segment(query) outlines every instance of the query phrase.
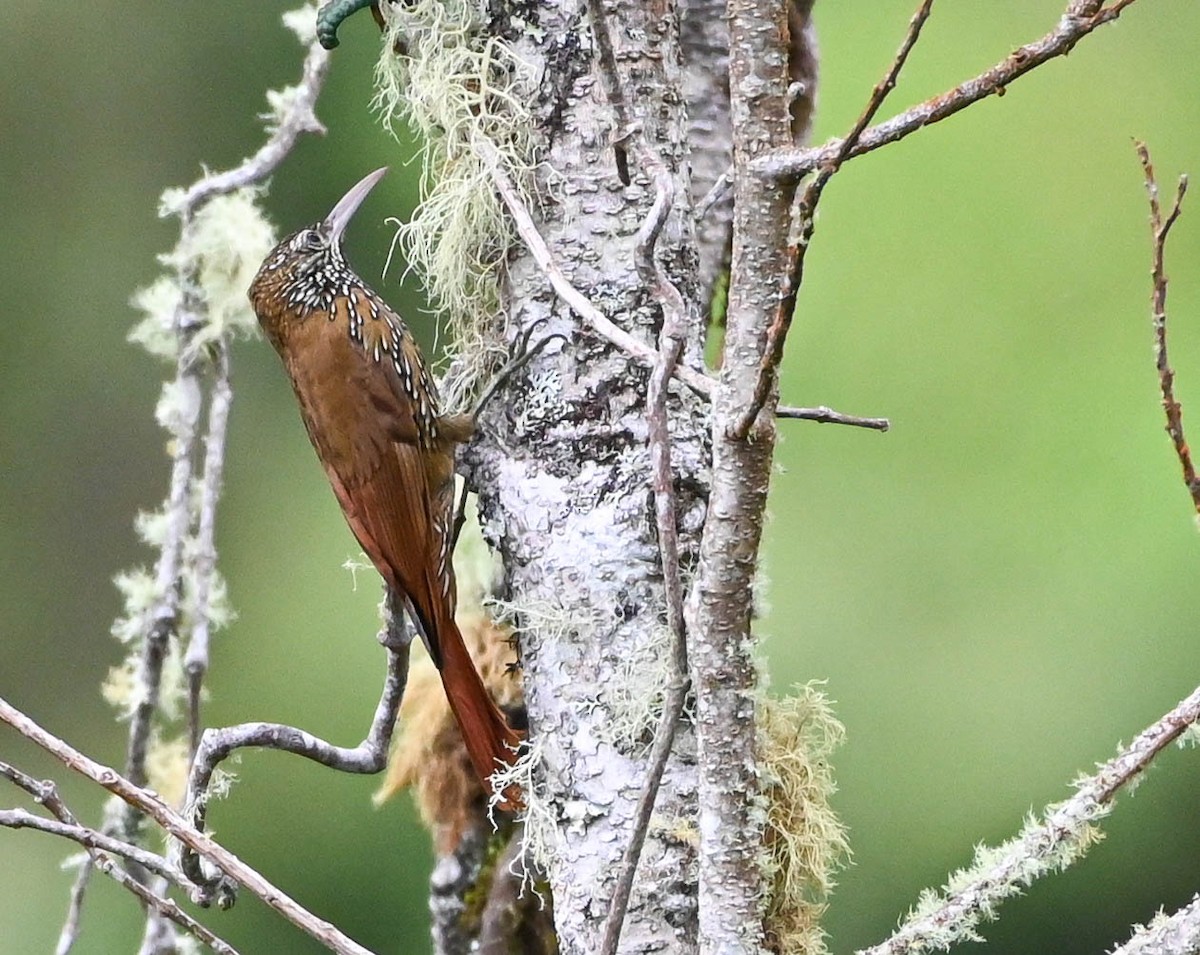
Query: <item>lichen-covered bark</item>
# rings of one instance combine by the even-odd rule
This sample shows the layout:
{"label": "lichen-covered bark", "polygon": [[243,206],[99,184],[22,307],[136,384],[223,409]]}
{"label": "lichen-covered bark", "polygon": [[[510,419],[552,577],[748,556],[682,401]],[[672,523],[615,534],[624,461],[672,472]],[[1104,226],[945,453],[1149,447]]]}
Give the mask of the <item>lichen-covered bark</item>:
{"label": "lichen-covered bark", "polygon": [[[729,49],[729,28],[725,15],[725,0],[680,0],[680,27],[685,75],[684,89],[689,115],[688,134],[692,180],[692,195],[695,202],[702,200],[730,165],[732,158],[728,71]],[[703,301],[707,306],[720,273],[727,267],[732,226],[732,199],[727,198],[714,205],[697,227],[697,245],[700,257],[699,270]]]}
{"label": "lichen-covered bark", "polygon": [[[692,178],[692,196],[695,203],[703,200],[732,164],[733,152],[729,82],[729,22],[725,15],[726,0],[680,0],[680,35],[684,67],[684,90],[688,111],[688,139]],[[816,33],[812,18],[813,0],[789,0],[788,15],[789,83],[796,85],[791,103],[793,141],[800,146],[809,140],[817,97],[818,63]],[[697,242],[702,303],[708,305],[716,282],[729,266],[733,221],[732,193],[711,206],[697,226]]]}
{"label": "lichen-covered bark", "polygon": [[[585,331],[554,296],[533,259],[519,251],[509,266],[507,301],[513,329],[549,318],[545,331],[567,333],[570,345],[538,355],[507,401],[493,403],[481,424],[482,437],[464,457],[480,493],[484,534],[503,556],[510,599],[517,613],[531,739],[540,757],[529,822],[534,838],[549,841],[547,859],[562,953],[595,953],[645,773],[645,757],[656,713],[645,705],[666,662],[661,570],[654,531],[645,417],[646,369]],[[635,272],[635,234],[655,197],[647,172],[630,163],[628,185],[621,182],[614,145],[615,121],[596,67],[589,25],[578,8],[543,0],[518,10],[524,26],[511,42],[544,76],[537,120],[544,164],[539,176],[539,227],[562,270],[606,315],[647,342],[654,343],[662,312]],[[693,828],[695,816],[694,736],[688,726],[680,732],[663,784],[622,938],[622,952],[679,951],[695,946],[696,896]],[[666,3],[610,3],[609,20],[626,95],[650,143],[676,177],[679,195],[687,196],[683,113],[674,19]],[[691,394],[676,394],[671,406],[683,562],[694,564],[704,517],[707,456],[703,406]],[[696,294],[689,211],[681,202],[658,244],[658,260],[686,296]],[[689,329],[689,353],[696,354],[700,329]]]}
{"label": "lichen-covered bark", "polygon": [[730,0],[727,10],[730,26],[732,126],[735,157],[735,226],[723,367],[714,399],[712,491],[696,581],[689,605],[690,663],[697,696],[696,723],[699,742],[700,924],[701,952],[727,954],[762,951],[761,908],[764,896],[761,862],[764,816],[757,777],[755,701],[758,678],[751,651],[752,582],[755,575],[775,437],[773,394],[746,439],[734,439],[729,430],[751,398],[769,326],[779,304],[779,276],[785,274],[790,192],[762,182],[745,168],[755,155],[791,141],[785,6],[765,0]]}

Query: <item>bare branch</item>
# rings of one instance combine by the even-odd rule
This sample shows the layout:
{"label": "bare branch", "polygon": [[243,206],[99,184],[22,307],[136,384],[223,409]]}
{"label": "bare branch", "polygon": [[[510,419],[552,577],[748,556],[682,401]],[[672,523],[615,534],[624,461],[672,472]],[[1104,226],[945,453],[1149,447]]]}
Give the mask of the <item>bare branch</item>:
{"label": "bare branch", "polygon": [[1040,823],[1027,825],[1020,835],[996,850],[981,850],[977,857],[987,859],[964,880],[955,880],[955,889],[908,919],[886,942],[862,951],[859,955],[898,955],[948,947],[953,941],[972,938],[979,921],[992,917],[1001,901],[1019,893],[1036,878],[1058,870],[1080,856],[1094,836],[1092,823],[1106,815],[1117,792],[1135,780],[1157,755],[1200,719],[1200,687],[1138,736],[1093,775],[1076,782],[1077,793],[1065,802],[1046,808]]}
{"label": "bare branch", "polygon": [[[616,953],[649,824],[683,710],[689,684],[675,496],[668,411],[668,385],[682,355],[686,335],[687,307],[681,294],[655,262],[654,252],[658,237],[674,205],[674,181],[668,170],[639,133],[636,152],[640,162],[655,181],[657,198],[638,235],[636,267],[661,304],[663,316],[659,347],[647,391],[647,420],[658,542],[664,582],[667,622],[671,635],[671,662],[663,708],[651,748],[645,781],[635,813],[633,830],[622,859],[621,870],[606,919],[601,951],[605,955]],[[608,33],[601,4],[594,1],[592,16],[605,26],[598,32]]]}
{"label": "bare branch", "polygon": [[55,955],[68,955],[78,939],[83,907],[93,868],[92,860],[89,855],[89,860],[81,864],[71,888],[67,913],[55,947]]}
{"label": "bare branch", "polygon": [[733,179],[731,167],[722,174],[704,196],[697,204],[694,214],[695,219],[698,223],[704,220],[710,212],[732,189]]}
{"label": "bare branch", "polygon": [[89,849],[102,851],[131,861],[179,886],[187,886],[188,882],[182,871],[171,865],[164,857],[131,843],[120,840],[93,829],[74,823],[42,818],[19,808],[0,810],[0,826],[13,829],[31,829],[62,837]]}
{"label": "bare branch", "polygon": [[6,723],[64,764],[67,768],[91,780],[152,819],[170,835],[215,865],[232,880],[243,886],[286,919],[338,955],[372,955],[369,951],[345,935],[332,924],[314,915],[231,852],[188,824],[186,820],[156,795],[138,786],[111,768],[99,764],[48,732],[27,715],[0,697],[0,722]]}
{"label": "bare branch", "polygon": [[195,587],[193,595],[194,609],[194,622],[184,660],[189,687],[188,728],[189,752],[193,759],[199,745],[201,726],[200,709],[203,681],[208,669],[210,633],[211,628],[210,603],[216,569],[215,528],[216,511],[221,489],[226,434],[232,395],[230,383],[230,358],[227,345],[219,341],[215,358],[216,372],[210,396],[193,565]]}
{"label": "bare branch", "polygon": [[[944,119],[981,100],[994,95],[1002,95],[1015,80],[1054,58],[1068,54],[1079,41],[1100,26],[1116,19],[1135,0],[1117,0],[1106,6],[1093,0],[1082,2],[1075,0],[1064,13],[1055,29],[1038,40],[1021,47],[990,69],[946,92],[927,100],[884,122],[863,131],[845,159],[854,158],[906,137],[924,127]],[[795,181],[826,163],[842,149],[842,140],[833,140],[819,147],[800,149],[787,148],[776,150],[752,161],[750,165],[755,172],[771,179]]]}
{"label": "bare branch", "polygon": [[722,369],[712,402],[711,486],[697,569],[687,602],[688,662],[695,693],[695,723],[698,742],[698,941],[701,954],[760,950],[763,940],[762,909],[764,874],[760,864],[765,820],[757,758],[757,718],[755,698],[760,678],[752,650],[752,594],[775,440],[775,394],[769,396],[750,440],[733,440],[730,431],[751,399],[754,378],[766,346],[767,329],[778,303],[779,277],[785,273],[790,209],[795,188],[785,182],[781,187],[749,172],[751,158],[792,142],[785,5],[767,0],[728,0],[730,84],[734,173],[734,234]]}
{"label": "bare branch", "polygon": [[798,419],[814,421],[820,423],[832,423],[886,432],[892,427],[888,418],[854,416],[841,413],[824,406],[813,408],[797,408],[779,405],[776,409],[776,417],[784,419]]}
{"label": "bare branch", "polygon": [[[612,322],[576,288],[572,285],[554,259],[516,188],[499,163],[492,145],[485,140],[480,140],[477,147],[490,165],[495,188],[508,209],[519,234],[534,260],[558,296],[596,333],[651,369],[657,367],[660,356],[656,349],[646,344]],[[818,421],[887,430],[886,419],[862,418],[833,411],[822,406],[817,408],[799,408],[780,406],[777,410],[778,417]],[[705,373],[678,363],[672,372],[675,377],[701,396],[711,399],[717,381]]]}
{"label": "bare branch", "polygon": [[1143,142],[1135,142],[1136,150],[1143,168],[1151,212],[1150,219],[1153,244],[1152,289],[1152,313],[1155,344],[1155,355],[1163,407],[1166,417],[1166,427],[1181,465],[1184,482],[1192,498],[1196,511],[1200,515],[1200,487],[1182,425],[1182,408],[1174,393],[1174,373],[1168,361],[1166,300],[1168,281],[1164,265],[1165,247],[1169,232],[1181,213],[1181,205],[1189,182],[1186,175],[1180,177],[1172,208],[1164,219],[1160,203],[1158,185],[1148,149]]}
{"label": "bare branch", "polygon": [[[152,911],[176,924],[220,955],[237,955],[236,950],[179,908],[176,903],[154,892],[121,868],[112,855],[134,862],[143,869],[157,874],[179,886],[186,887],[187,882],[182,873],[161,856],[80,825],[62,800],[54,783],[50,780],[38,781],[8,764],[0,762],[0,774],[33,796],[37,803],[44,806],[55,816],[55,820],[48,820],[21,809],[0,810],[0,826],[16,829],[27,828],[71,839],[87,849],[90,863],[80,871],[89,873],[94,866],[133,894]],[[56,953],[68,953],[77,937],[81,904],[75,904],[73,890],[73,903],[56,947]]]}
{"label": "bare branch", "polygon": [[[211,782],[218,765],[238,749],[253,747],[279,750],[301,756],[337,771],[360,774],[376,774],[386,767],[388,751],[408,677],[409,655],[412,635],[405,625],[401,601],[389,589],[386,618],[379,637],[387,653],[387,669],[384,687],[366,738],[356,747],[339,747],[298,728],[278,723],[255,722],[204,731],[191,767],[187,799],[191,825],[197,833],[204,831]],[[183,870],[191,881],[210,888],[230,905],[235,886],[220,877],[210,878],[202,869],[198,856],[205,853],[188,844],[182,855]]]}
{"label": "bare branch", "polygon": [[900,73],[931,11],[933,0],[924,0],[911,19],[906,36],[882,79],[875,85],[864,109],[832,158],[821,166],[806,187],[798,205],[796,237],[788,252],[790,262],[781,293],[779,307],[768,333],[767,345],[758,370],[752,398],[734,427],[733,436],[739,440],[745,437],[776,383],[788,332],[794,316],[798,294],[803,280],[805,260],[815,228],[816,210],[825,186],[838,171],[889,94],[894,88]]}

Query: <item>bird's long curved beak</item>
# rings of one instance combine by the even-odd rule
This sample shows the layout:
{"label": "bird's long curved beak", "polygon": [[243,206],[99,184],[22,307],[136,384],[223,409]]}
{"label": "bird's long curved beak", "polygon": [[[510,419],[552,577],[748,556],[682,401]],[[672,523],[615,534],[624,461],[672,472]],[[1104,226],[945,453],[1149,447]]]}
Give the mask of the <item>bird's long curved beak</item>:
{"label": "bird's long curved beak", "polygon": [[325,219],[325,223],[329,230],[331,238],[338,239],[344,232],[354,214],[372,189],[388,171],[388,167],[382,167],[367,175],[349,190],[337,203]]}

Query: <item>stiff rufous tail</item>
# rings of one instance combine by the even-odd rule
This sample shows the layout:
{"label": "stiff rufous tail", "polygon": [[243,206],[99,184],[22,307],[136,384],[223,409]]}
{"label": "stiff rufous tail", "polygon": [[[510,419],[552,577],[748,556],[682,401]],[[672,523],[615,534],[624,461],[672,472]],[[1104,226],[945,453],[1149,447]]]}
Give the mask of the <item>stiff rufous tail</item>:
{"label": "stiff rufous tail", "polygon": [[[510,767],[516,760],[520,737],[509,725],[503,714],[493,701],[467,649],[457,624],[452,620],[442,622],[437,635],[441,679],[452,712],[458,725],[472,765],[488,793],[492,791],[490,777],[496,770]],[[509,786],[504,792],[500,807],[507,810],[517,810],[521,804],[521,795],[517,786]]]}

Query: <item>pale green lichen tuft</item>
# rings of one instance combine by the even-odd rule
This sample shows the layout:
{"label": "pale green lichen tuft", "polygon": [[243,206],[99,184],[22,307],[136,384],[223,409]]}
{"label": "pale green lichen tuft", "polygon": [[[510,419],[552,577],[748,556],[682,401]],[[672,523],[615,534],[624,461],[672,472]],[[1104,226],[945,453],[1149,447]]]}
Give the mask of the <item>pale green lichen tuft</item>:
{"label": "pale green lichen tuft", "polygon": [[513,863],[515,875],[520,875],[522,882],[522,893],[529,891],[542,898],[537,886],[545,879],[559,846],[559,828],[557,807],[544,786],[539,784],[541,766],[543,761],[542,742],[538,739],[525,741],[520,757],[513,765],[493,774],[491,779],[493,790],[491,809],[503,799],[501,794],[514,785],[520,788],[524,802],[521,827],[517,836],[521,841],[521,849]]}
{"label": "pale green lichen tuft", "polygon": [[153,734],[147,752],[146,769],[149,786],[168,804],[174,806],[181,805],[186,792],[190,763],[190,755],[188,741],[182,737],[163,740],[157,734]]}
{"label": "pale green lichen tuft", "polygon": [[766,698],[759,701],[758,758],[765,799],[765,869],[770,887],[764,919],[771,951],[799,955],[819,955],[826,951],[820,920],[834,884],[833,873],[846,864],[850,853],[846,830],[829,803],[836,788],[830,763],[831,752],[840,744],[845,734],[823,692],[814,684],[798,687],[796,697]]}
{"label": "pale green lichen tuft", "polygon": [[190,377],[169,380],[164,382],[155,411],[156,420],[161,427],[175,437],[186,437],[190,434],[199,415],[202,398],[200,387],[197,381]]}
{"label": "pale green lichen tuft", "polygon": [[385,5],[388,22],[377,67],[375,105],[387,129],[403,119],[423,143],[422,201],[410,221],[399,229],[409,268],[418,271],[438,313],[449,320],[448,354],[471,358],[454,363],[442,386],[447,409],[463,410],[478,382],[503,352],[492,330],[500,308],[499,283],[512,238],[510,223],[495,191],[486,155],[491,154],[520,189],[527,188],[534,164],[530,104],[537,102],[537,72],[501,40],[487,34],[483,7],[472,0],[417,0],[410,4]]}
{"label": "pale green lichen tuft", "polygon": [[[144,314],[128,337],[155,356],[175,361],[184,340],[192,358],[202,355],[209,346],[232,337],[257,335],[257,322],[247,298],[248,286],[262,261],[275,242],[274,230],[257,204],[258,190],[248,188],[212,198],[186,223],[176,248],[159,259],[173,271],[132,296],[132,305]],[[165,191],[160,204],[161,216],[178,212],[181,190]],[[189,323],[186,336],[179,332],[182,317]],[[190,295],[186,297],[182,282],[187,282]]]}
{"label": "pale green lichen tuft", "polygon": [[123,643],[129,644],[141,637],[143,632],[143,617],[149,613],[158,595],[154,576],[144,566],[129,570],[120,572],[114,578],[114,583],[124,600],[124,613],[114,621],[111,630],[112,634]]}
{"label": "pale green lichen tuft", "polygon": [[217,341],[237,336],[252,336],[258,334],[258,324],[247,296],[249,285],[265,257],[275,243],[275,233],[258,204],[258,190],[247,188],[211,200],[195,215],[175,251],[163,258],[164,264],[175,266],[182,274],[194,274],[202,302],[204,321],[191,337],[190,346],[198,351]]}
{"label": "pale green lichen tuft", "polygon": [[281,17],[283,25],[294,33],[301,44],[307,46],[316,42],[316,35],[317,3],[306,3],[298,8],[283,13]]}
{"label": "pale green lichen tuft", "polygon": [[606,691],[603,699],[610,712],[600,731],[605,740],[624,752],[633,755],[645,755],[649,750],[662,713],[672,669],[671,634],[667,625],[649,627],[635,649],[614,660],[614,676],[606,682]]}
{"label": "pale green lichen tuft", "polygon": [[179,349],[179,337],[174,326],[176,314],[182,300],[182,294],[177,279],[169,276],[161,276],[149,286],[136,292],[131,300],[131,305],[145,315],[129,333],[128,340],[142,347],[153,356],[172,361],[177,360]]}
{"label": "pale green lichen tuft", "polygon": [[154,511],[145,511],[139,512],[135,519],[135,531],[142,542],[151,547],[160,548],[164,545],[168,533],[169,519],[164,510],[159,509]]}

